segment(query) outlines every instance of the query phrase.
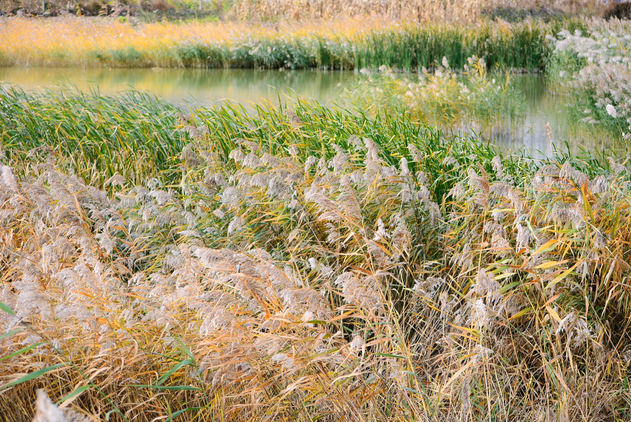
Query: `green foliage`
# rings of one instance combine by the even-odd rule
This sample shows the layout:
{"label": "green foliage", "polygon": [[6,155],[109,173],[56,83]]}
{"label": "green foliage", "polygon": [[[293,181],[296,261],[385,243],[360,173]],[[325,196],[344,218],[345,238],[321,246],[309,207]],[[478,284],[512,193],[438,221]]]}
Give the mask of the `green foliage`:
{"label": "green foliage", "polygon": [[518,90],[514,87],[510,75],[502,72],[489,74],[483,60],[471,57],[462,74],[452,70],[446,60],[434,73],[424,72],[416,76],[395,74],[388,72],[371,76],[367,79],[362,79],[344,95],[345,100],[359,109],[364,110],[371,114],[386,114],[396,110],[405,113],[415,120],[443,127],[452,127],[468,119],[474,118],[485,123],[493,124],[499,118],[522,116],[524,99]]}
{"label": "green foliage", "polygon": [[188,138],[188,134],[182,128],[181,112],[175,107],[141,92],[130,92],[117,98],[82,93],[72,89],[61,91],[37,93],[27,93],[15,87],[3,86],[0,91],[0,142],[8,156],[23,160],[34,155],[44,147],[67,158],[73,170],[80,176],[99,185],[118,173],[131,182],[138,182],[151,175],[163,177],[171,181],[175,173],[173,161]]}
{"label": "green foliage", "polygon": [[[356,69],[386,65],[393,68],[409,70],[436,67],[445,56],[454,68],[463,68],[468,58],[474,55],[485,59],[490,68],[543,70],[550,51],[544,38],[549,34],[547,26],[540,24],[516,24],[506,30],[490,23],[481,26],[463,27],[439,25],[407,26],[399,30],[369,32],[366,36],[355,39],[331,39],[310,36],[296,39],[266,38],[232,42],[229,48],[221,43],[175,45],[169,56],[175,57],[178,65],[189,67],[203,67],[258,68],[275,69],[280,68],[303,69],[307,68]],[[158,64],[171,65],[176,63],[161,63],[156,61],[155,52],[147,51],[131,55],[127,51],[107,53],[106,63],[115,66],[139,66],[143,59],[147,66]]]}
{"label": "green foliage", "polygon": [[565,99],[567,110],[574,115],[575,119],[586,126],[603,128],[614,136],[626,140],[631,139],[631,84],[629,83],[631,71],[627,58],[631,49],[630,36],[631,28],[626,22],[610,23],[594,21],[590,27],[574,32],[566,30],[560,31],[554,39],[555,50],[549,61],[548,68],[548,77],[553,83],[561,97]]}

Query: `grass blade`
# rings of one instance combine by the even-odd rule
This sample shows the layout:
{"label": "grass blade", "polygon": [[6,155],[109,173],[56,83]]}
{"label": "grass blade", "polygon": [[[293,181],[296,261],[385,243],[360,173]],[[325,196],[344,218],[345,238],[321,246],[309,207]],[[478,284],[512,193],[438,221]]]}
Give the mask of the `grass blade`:
{"label": "grass blade", "polygon": [[62,367],[66,366],[66,363],[61,363],[46,367],[34,372],[28,374],[15,381],[13,381],[0,387],[0,391],[2,391],[23,383],[33,380],[45,374],[53,371]]}

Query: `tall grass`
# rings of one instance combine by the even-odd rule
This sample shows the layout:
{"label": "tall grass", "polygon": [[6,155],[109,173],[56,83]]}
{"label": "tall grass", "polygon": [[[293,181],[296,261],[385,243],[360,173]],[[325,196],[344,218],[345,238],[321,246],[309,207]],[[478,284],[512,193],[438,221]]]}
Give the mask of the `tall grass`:
{"label": "tall grass", "polygon": [[[165,164],[177,177],[146,170],[146,181],[109,181],[107,194],[94,176],[71,174],[110,158],[106,152],[85,156],[85,161],[72,160],[71,148],[27,159],[3,138],[4,157],[0,169],[0,343],[0,413],[2,420],[30,420],[37,388],[43,388],[62,409],[102,418],[185,420],[488,420],[624,420],[629,418],[630,289],[631,197],[628,166],[615,161],[561,155],[546,163],[519,156],[500,156],[494,148],[474,139],[452,139],[395,113],[376,118],[308,103],[298,103],[293,108],[264,106],[249,114],[237,105],[194,110],[188,120],[188,141]],[[86,127],[86,140],[108,124],[90,119],[95,107],[121,110],[128,100],[86,95],[86,113],[67,124]],[[137,96],[138,110],[167,109],[153,99]],[[37,401],[39,415],[57,411],[41,392]],[[24,109],[58,97],[20,97]],[[30,126],[44,125],[53,110],[44,106]],[[106,145],[108,140],[97,135],[93,142]],[[121,142],[149,142],[124,137]]]}
{"label": "tall grass", "polygon": [[555,0],[544,2],[537,0],[472,0],[465,2],[450,0],[393,0],[389,1],[367,0],[235,0],[231,13],[242,19],[272,20],[295,19],[317,19],[344,16],[378,15],[398,19],[405,19],[420,22],[433,22],[468,23],[477,21],[485,14],[499,9],[515,13],[523,11],[548,11],[548,13],[589,14],[599,15],[603,9],[603,3],[598,0]]}
{"label": "tall grass", "polygon": [[328,19],[343,16],[349,17],[371,15],[422,22],[435,21],[458,23],[474,22],[486,13],[491,14],[499,10],[507,14],[517,15],[534,11],[552,14],[566,13],[599,15],[603,12],[604,6],[600,0],[554,0],[543,3],[539,0],[471,0],[465,3],[452,0],[392,0],[388,1],[370,0],[217,0],[210,1],[184,0],[49,0],[42,2],[36,0],[4,0],[0,6],[0,13],[13,14],[20,10],[23,14],[46,15],[56,15],[62,13],[72,13],[85,16],[120,15],[133,15],[150,20],[159,17],[180,18],[201,17],[228,17],[243,20],[263,21]]}
{"label": "tall grass", "polygon": [[44,20],[14,18],[2,19],[0,27],[0,57],[3,65],[32,66],[37,65],[135,67],[196,67],[357,69],[384,65],[407,70],[435,67],[445,56],[454,67],[462,68],[468,57],[475,55],[484,59],[491,68],[539,70],[544,67],[551,48],[546,43],[546,35],[557,33],[561,26],[572,30],[581,24],[577,21],[557,21],[553,23],[522,23],[514,24],[482,23],[460,26],[437,24],[421,25],[372,17],[277,25],[264,25],[236,23],[157,23],[132,25],[106,19],[63,18]]}
{"label": "tall grass", "polygon": [[464,4],[453,0],[441,0],[437,1],[425,0],[415,0],[407,1],[397,0],[386,2],[371,0],[366,1],[348,0],[339,1],[319,0],[314,2],[302,0],[295,1],[279,0],[235,0],[231,13],[242,20],[279,20],[288,19],[303,20],[329,18],[343,16],[355,16],[374,15],[398,19],[404,19],[419,22],[425,22],[432,21],[469,23],[478,20],[485,5],[486,1],[474,0]]}
{"label": "tall grass", "polygon": [[402,75],[385,72],[371,75],[369,78],[360,80],[343,95],[345,101],[371,114],[386,114],[396,110],[406,113],[411,119],[438,126],[450,128],[469,119],[474,119],[492,123],[501,118],[523,116],[524,95],[516,90],[509,74],[501,72],[489,74],[484,60],[470,57],[463,73],[452,70],[446,58],[440,66],[432,73],[425,71],[418,75]]}
{"label": "tall grass", "polygon": [[184,129],[185,121],[179,108],[139,92],[130,92],[116,99],[82,92],[71,88],[63,90],[27,94],[16,86],[0,86],[0,140],[6,153],[13,159],[39,159],[42,153],[59,154],[67,158],[77,175],[99,185],[116,175],[124,178],[131,183],[140,183],[148,177],[157,176],[170,180],[174,177],[174,160],[190,136]]}

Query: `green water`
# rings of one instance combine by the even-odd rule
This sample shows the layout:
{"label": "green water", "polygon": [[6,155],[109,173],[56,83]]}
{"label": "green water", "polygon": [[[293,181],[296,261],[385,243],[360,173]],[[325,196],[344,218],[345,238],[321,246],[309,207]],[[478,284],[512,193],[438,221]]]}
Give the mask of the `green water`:
{"label": "green water", "polygon": [[102,94],[113,94],[131,88],[145,91],[175,103],[207,106],[227,101],[251,104],[260,103],[267,100],[277,102],[279,98],[293,97],[297,96],[314,99],[329,104],[339,97],[341,90],[355,80],[356,76],[353,72],[281,71],[229,69],[224,70],[210,69],[114,69],[56,68],[10,68],[0,68],[0,81],[16,84],[25,89],[53,88],[61,84],[70,84],[82,90],[97,88]]}
{"label": "green water", "polygon": [[[242,103],[250,107],[266,101],[288,100],[297,96],[329,104],[350,100],[344,91],[365,76],[352,72],[301,71],[270,71],[230,69],[222,70],[190,69],[95,69],[73,68],[0,68],[0,81],[15,84],[27,90],[57,87],[61,84],[68,84],[83,90],[95,89],[104,94],[113,94],[131,88],[142,90],[184,106],[208,106],[228,101]],[[524,101],[523,114],[517,117],[497,115],[486,121],[466,120],[455,127],[442,129],[462,135],[475,134],[490,142],[494,142],[511,151],[522,151],[541,156],[550,155],[555,147],[564,148],[566,142],[572,150],[618,150],[621,143],[611,139],[609,134],[576,122],[572,116],[567,115],[562,99],[552,93],[543,76],[514,76],[515,81]]]}
{"label": "green water", "polygon": [[555,148],[563,150],[569,147],[572,152],[583,150],[591,152],[598,150],[612,154],[626,151],[626,147],[622,141],[613,137],[611,133],[600,127],[581,123],[579,118],[568,113],[568,99],[554,92],[554,87],[549,85],[545,77],[537,75],[515,75],[512,80],[523,99],[523,113],[518,116],[495,116],[487,121],[468,120],[464,122],[455,130],[464,135],[475,133],[486,139],[497,143],[511,151],[524,151],[539,156],[551,156]]}

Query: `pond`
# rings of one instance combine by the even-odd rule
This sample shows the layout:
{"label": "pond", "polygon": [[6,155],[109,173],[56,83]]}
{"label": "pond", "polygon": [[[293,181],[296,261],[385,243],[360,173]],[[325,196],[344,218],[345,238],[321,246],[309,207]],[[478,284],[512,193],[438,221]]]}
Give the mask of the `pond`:
{"label": "pond", "polygon": [[251,104],[259,103],[266,100],[276,101],[286,95],[310,98],[326,103],[330,103],[337,99],[342,88],[355,80],[356,76],[353,72],[332,72],[225,69],[130,69],[58,68],[23,68],[9,67],[0,69],[0,82],[7,82],[15,84],[25,89],[54,88],[61,84],[68,84],[83,90],[97,88],[102,94],[112,94],[131,88],[141,90],[178,104],[197,106],[207,106],[227,101]]}
{"label": "pond", "polygon": [[464,135],[473,133],[513,151],[524,151],[539,157],[552,155],[555,148],[563,150],[567,145],[571,151],[575,153],[581,150],[592,151],[598,150],[611,152],[624,150],[624,144],[604,128],[581,123],[578,118],[570,114],[566,102],[568,100],[554,93],[553,87],[548,86],[546,78],[541,75],[514,75],[513,78],[517,91],[522,95],[524,102],[523,114],[517,117],[501,116],[491,121],[480,121],[470,120],[457,127],[457,132]]}
{"label": "pond", "polygon": [[[297,96],[329,104],[347,100],[344,96],[345,90],[353,86],[363,75],[352,72],[231,70],[203,69],[95,69],[73,68],[0,68],[0,81],[15,84],[27,90],[57,87],[61,84],[68,84],[83,90],[96,89],[105,94],[112,94],[131,88],[142,90],[183,106],[208,106],[227,101],[243,103],[249,106],[266,101],[276,102],[280,99],[286,100]],[[488,121],[467,120],[453,128],[443,128],[464,135],[474,134],[512,151],[523,151],[539,156],[546,156],[551,154],[555,146],[563,148],[566,142],[572,150],[614,149],[621,144],[615,141],[605,132],[579,124],[565,112],[564,103],[547,88],[545,77],[534,75],[514,76],[516,86],[525,101],[523,114],[518,117],[496,116]]]}

